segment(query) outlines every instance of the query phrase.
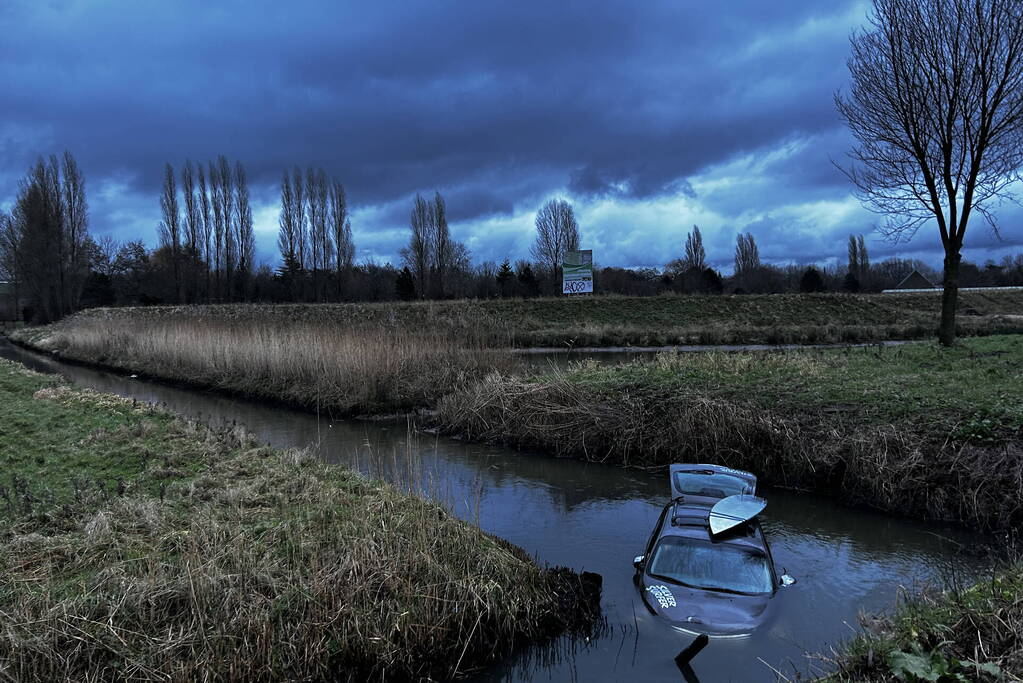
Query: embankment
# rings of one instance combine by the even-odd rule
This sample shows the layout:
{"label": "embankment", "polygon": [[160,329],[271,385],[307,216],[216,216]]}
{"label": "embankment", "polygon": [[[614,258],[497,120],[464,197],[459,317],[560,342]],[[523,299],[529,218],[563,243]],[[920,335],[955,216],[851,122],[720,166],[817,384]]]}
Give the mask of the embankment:
{"label": "embankment", "polygon": [[[242,326],[298,326],[324,331],[387,330],[402,336],[430,334],[470,341],[485,348],[593,346],[659,346],[689,344],[798,343],[836,343],[925,338],[935,335],[940,311],[940,295],[918,294],[883,294],[667,295],[652,297],[603,296],[599,297],[433,301],[408,303],[172,306],[114,309],[91,309],[71,319],[132,322],[173,320],[230,323]],[[962,336],[1023,332],[1023,291],[961,292],[959,326]]]}
{"label": "embankment", "polygon": [[517,362],[509,353],[488,348],[483,339],[466,331],[430,327],[410,328],[396,324],[336,324],[328,319],[316,321],[261,314],[262,308],[242,309],[245,315],[206,315],[211,309],[178,309],[90,310],[50,326],[17,330],[10,335],[13,340],[73,361],[95,364],[159,379],[220,390],[344,416],[389,413],[431,406],[439,397],[498,368],[509,369]]}
{"label": "embankment", "polygon": [[438,404],[437,419],[443,431],[600,462],[643,467],[708,460],[755,472],[768,484],[818,492],[849,503],[915,517],[956,522],[983,529],[1006,529],[1023,521],[1023,336],[997,336],[970,340],[951,350],[924,343],[896,347],[747,354],[724,353],[661,355],[654,361],[612,366],[590,364],[527,378],[496,373],[448,394]]}
{"label": "embankment", "polygon": [[81,680],[346,680],[448,678],[505,653],[517,644],[548,636],[592,618],[594,602],[571,571],[543,571],[518,550],[454,518],[438,506],[301,455],[259,447],[239,432],[210,430],[130,400],[71,389],[7,361],[0,361],[0,459],[5,475],[0,490],[0,677],[22,681]]}
{"label": "embankment", "polygon": [[833,683],[845,682],[874,683],[901,681],[977,682],[1016,681],[1023,679],[1023,562],[1018,562],[971,586],[953,586],[942,592],[914,596],[893,616],[868,618],[866,632],[852,640],[832,661],[837,671],[823,680]]}

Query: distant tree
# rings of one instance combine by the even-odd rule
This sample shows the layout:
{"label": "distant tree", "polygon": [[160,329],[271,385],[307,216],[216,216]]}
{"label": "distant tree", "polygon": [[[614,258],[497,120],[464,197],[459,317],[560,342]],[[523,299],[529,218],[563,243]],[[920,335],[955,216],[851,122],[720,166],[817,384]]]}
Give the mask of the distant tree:
{"label": "distant tree", "polygon": [[221,209],[223,220],[223,260],[224,278],[221,296],[226,296],[229,301],[233,296],[235,281],[235,272],[238,264],[237,219],[235,210],[236,196],[234,184],[234,177],[230,163],[224,155],[219,155],[217,161],[219,174]]}
{"label": "distant tree", "polygon": [[517,265],[517,271],[516,276],[522,292],[523,296],[530,297],[538,296],[540,283],[532,267],[528,262],[520,261]]}
{"label": "distant tree", "polygon": [[854,272],[850,269],[847,273],[843,281],[843,290],[850,293],[855,293],[860,291],[860,283]]}
{"label": "distant tree", "polygon": [[191,160],[186,160],[181,172],[181,184],[184,203],[184,251],[186,255],[186,280],[188,284],[188,291],[187,300],[192,301],[196,299],[199,288],[199,265],[201,261],[201,235],[202,229],[199,202],[196,196],[194,170]]}
{"label": "distant tree", "polygon": [[159,226],[159,235],[161,244],[169,247],[173,276],[175,302],[179,303],[183,301],[180,262],[181,245],[180,238],[180,216],[174,170],[169,162],[165,166],[165,174],[160,201],[162,220]]}
{"label": "distant tree", "polygon": [[248,290],[250,286],[255,267],[255,245],[253,227],[253,216],[250,204],[250,198],[246,173],[241,162],[236,162],[234,169],[235,210],[236,214],[235,227],[235,241],[237,249],[237,289],[243,300],[247,300],[250,294]]}
{"label": "distant tree", "polygon": [[414,200],[413,208],[410,214],[410,232],[409,243],[401,252],[403,263],[413,274],[419,297],[424,299],[430,290],[430,272],[433,261],[434,235],[434,204],[424,199],[421,195],[417,194]]}
{"label": "distant tree", "polygon": [[205,296],[207,303],[212,295],[212,258],[211,245],[212,233],[214,225],[211,210],[210,194],[207,185],[203,164],[199,163],[197,171],[198,179],[198,192],[199,214],[201,225],[201,246],[202,258],[205,264]]}
{"label": "distant tree", "polygon": [[208,166],[210,199],[212,224],[212,236],[213,256],[212,260],[213,282],[213,290],[211,296],[218,301],[222,300],[222,292],[224,252],[224,239],[225,225],[223,211],[223,202],[222,197],[224,190],[219,169],[215,163],[211,161]]}
{"label": "distant tree", "polygon": [[342,297],[343,282],[349,275],[353,269],[355,250],[347,205],[347,200],[344,187],[339,181],[333,180],[330,185],[329,196],[329,223],[331,228],[335,253],[334,257],[336,284],[336,300],[340,301]]}
{"label": "distant tree", "polygon": [[330,268],[330,260],[334,254],[329,245],[330,233],[328,228],[329,198],[329,188],[325,172],[321,169],[309,167],[306,172],[306,188],[307,212],[309,224],[310,269],[312,273],[314,298],[321,302],[325,297],[324,276]]}
{"label": "distant tree", "polygon": [[297,166],[293,169],[292,178],[292,189],[294,201],[293,206],[295,231],[297,243],[297,253],[298,261],[303,269],[311,268],[308,251],[308,243],[309,239],[306,224],[306,191],[301,170]]}
{"label": "distant tree", "polygon": [[693,232],[687,234],[683,264],[685,270],[695,269],[701,271],[707,269],[706,255],[700,230],[698,226],[694,225]]}
{"label": "distant tree", "polygon": [[508,290],[514,280],[515,275],[507,258],[502,263],[495,277],[499,290],[501,298],[508,296]]}
{"label": "distant tree", "polygon": [[848,96],[836,95],[836,106],[859,144],[850,154],[854,165],[845,171],[865,204],[888,218],[880,230],[892,239],[911,238],[923,223],[935,220],[944,249],[944,282],[939,340],[944,346],[954,343],[961,250],[970,217],[975,210],[994,225],[990,202],[1006,195],[1011,183],[1019,178],[1023,159],[1023,5],[1017,0],[874,0],[869,29],[852,37],[849,65],[853,86]]}
{"label": "distant tree", "polygon": [[17,258],[18,235],[15,231],[15,225],[11,216],[0,210],[0,280],[8,283],[10,287],[9,296],[10,296],[9,307],[14,319],[19,318],[19,307],[21,288],[21,278]]}
{"label": "distant tree", "polygon": [[800,291],[804,293],[810,293],[824,291],[825,287],[824,281],[820,272],[816,268],[811,266],[806,269],[800,281]]}
{"label": "distant tree", "polygon": [[707,267],[702,272],[702,291],[712,294],[722,294],[724,287],[723,280],[718,272],[711,268]]}
{"label": "distant tree", "polygon": [[397,277],[395,283],[395,290],[399,299],[406,301],[412,300],[417,297],[415,279],[411,270],[407,266],[402,268]]}
{"label": "distant tree", "polygon": [[444,298],[446,294],[445,286],[448,275],[452,267],[452,262],[455,257],[454,249],[446,217],[446,204],[440,192],[435,192],[432,215],[434,222],[432,233],[434,242],[432,246],[434,282],[433,281],[434,296]]}
{"label": "distant tree", "polygon": [[86,248],[90,240],[88,233],[88,207],[83,176],[74,157],[69,151],[65,150],[62,157],[62,202],[64,231],[64,237],[61,241],[62,283],[61,287],[64,299],[63,308],[69,312],[77,309],[82,290],[89,271],[89,258]]}
{"label": "distant tree", "polygon": [[531,251],[533,257],[555,282],[567,251],[579,250],[579,229],[571,204],[561,199],[553,199],[546,202],[537,213],[535,219],[536,236]]}
{"label": "distant tree", "polygon": [[737,237],[734,259],[734,274],[737,284],[746,291],[754,291],[759,283],[762,267],[757,246],[752,233],[740,234]]}

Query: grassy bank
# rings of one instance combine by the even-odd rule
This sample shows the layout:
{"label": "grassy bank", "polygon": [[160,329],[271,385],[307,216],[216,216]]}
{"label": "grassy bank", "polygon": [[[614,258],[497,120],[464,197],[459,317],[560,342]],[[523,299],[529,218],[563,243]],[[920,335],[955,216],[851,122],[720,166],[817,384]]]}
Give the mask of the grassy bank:
{"label": "grassy bank", "polygon": [[911,598],[895,615],[871,620],[868,630],[851,642],[833,661],[838,671],[824,680],[832,682],[938,681],[952,683],[974,681],[1023,680],[1023,563],[1017,563],[968,588],[956,587],[941,594],[921,595]]}
{"label": "grassy bank", "polygon": [[[433,334],[472,342],[488,348],[544,346],[650,346],[687,344],[792,343],[855,342],[933,337],[940,312],[940,296],[927,294],[877,295],[829,294],[621,297],[623,296],[527,299],[475,300],[371,304],[273,305],[237,305],[96,309],[75,316],[72,320],[128,321],[131,325],[145,321],[185,320],[230,322],[245,326],[304,326],[319,330],[387,330],[406,335]],[[963,336],[1023,331],[1023,291],[961,292],[959,328]]]}
{"label": "grassy bank", "polygon": [[397,324],[347,325],[258,315],[254,308],[254,318],[196,316],[201,309],[180,309],[182,314],[154,315],[152,310],[136,308],[132,311],[86,312],[49,327],[24,329],[12,334],[12,338],[72,360],[98,364],[158,378],[214,388],[342,415],[404,411],[431,405],[439,397],[498,368],[510,368],[515,361],[509,354],[486,348],[479,335],[436,328],[412,329]]}
{"label": "grassy bank", "polygon": [[7,680],[343,680],[445,678],[503,653],[516,644],[561,630],[580,612],[579,581],[566,572],[543,571],[515,549],[448,515],[439,507],[294,453],[259,447],[237,432],[214,432],[126,399],[70,389],[7,361],[0,361],[0,616],[0,678]]}
{"label": "grassy bank", "polygon": [[941,349],[929,343],[892,347],[757,354],[663,354],[654,361],[614,366],[585,365],[528,378],[497,374],[452,393],[439,402],[438,419],[444,430],[478,440],[503,442],[563,455],[633,466],[660,466],[672,462],[712,461],[757,473],[765,483],[823,493],[849,503],[917,517],[954,521],[982,528],[1005,528],[1023,521],[1023,336],[997,336],[967,341],[955,349]]}

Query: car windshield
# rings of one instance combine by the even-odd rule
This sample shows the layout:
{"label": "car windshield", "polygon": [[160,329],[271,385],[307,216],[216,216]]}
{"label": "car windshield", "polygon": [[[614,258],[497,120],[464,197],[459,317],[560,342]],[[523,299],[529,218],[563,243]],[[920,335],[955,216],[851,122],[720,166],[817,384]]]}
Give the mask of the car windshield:
{"label": "car windshield", "polygon": [[708,471],[682,471],[675,473],[675,488],[684,494],[696,496],[704,496],[722,498],[747,492],[747,482],[738,476],[722,473],[712,473]]}
{"label": "car windshield", "polygon": [[769,565],[766,555],[751,549],[745,549],[675,536],[667,536],[660,541],[654,551],[648,570],[650,575],[692,587],[752,594],[769,593],[774,589]]}

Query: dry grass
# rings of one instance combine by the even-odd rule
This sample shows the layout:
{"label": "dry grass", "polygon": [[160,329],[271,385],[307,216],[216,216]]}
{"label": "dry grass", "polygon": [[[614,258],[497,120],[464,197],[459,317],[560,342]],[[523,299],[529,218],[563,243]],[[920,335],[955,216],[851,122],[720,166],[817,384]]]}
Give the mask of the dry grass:
{"label": "dry grass", "polygon": [[[727,387],[755,372],[771,378],[773,364],[798,376],[798,382],[824,383],[825,361],[809,355],[708,354],[704,356],[666,357],[648,365],[673,377],[683,368],[688,373],[663,384],[636,370],[647,366],[558,370],[540,379],[524,379],[495,373],[440,400],[436,418],[443,431],[462,434],[473,440],[500,442],[566,456],[633,467],[659,467],[672,462],[713,462],[755,472],[767,484],[822,493],[846,502],[910,516],[959,522],[985,528],[1006,528],[1023,522],[1023,449],[1015,438],[998,444],[958,443],[939,433],[937,440],[915,422],[858,418],[848,406],[825,407],[789,402],[774,410],[744,396],[704,393],[693,377],[712,369],[714,382]],[[602,385],[577,379],[589,371],[608,382]],[[800,385],[782,384],[775,391],[799,395]],[[866,412],[872,416],[878,409],[868,405]]]}
{"label": "dry grass", "polygon": [[161,378],[208,386],[288,403],[346,414],[407,410],[431,404],[434,398],[496,368],[509,368],[514,361],[506,354],[486,349],[481,341],[467,334],[428,328],[419,330],[393,325],[339,327],[309,322],[289,323],[283,320],[225,319],[188,316],[152,317],[79,315],[36,334],[34,343],[38,348],[56,351],[73,360],[97,363]]}
{"label": "dry grass", "polygon": [[[0,364],[0,393],[6,408],[32,413],[38,442],[60,438],[74,442],[78,466],[73,481],[18,476],[0,512],[0,679],[13,681],[212,680],[263,681],[412,680],[452,677],[530,640],[546,636],[594,615],[584,604],[581,581],[568,571],[543,571],[519,550],[452,517],[443,508],[296,453],[260,448],[238,430],[214,432],[124,399],[51,387],[49,379],[23,373],[7,362]],[[151,450],[134,471],[118,471],[117,482],[109,481],[105,463],[126,448]],[[15,471],[46,467],[12,452]],[[0,430],[0,456],[10,453],[10,434]]]}

